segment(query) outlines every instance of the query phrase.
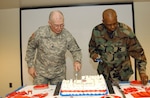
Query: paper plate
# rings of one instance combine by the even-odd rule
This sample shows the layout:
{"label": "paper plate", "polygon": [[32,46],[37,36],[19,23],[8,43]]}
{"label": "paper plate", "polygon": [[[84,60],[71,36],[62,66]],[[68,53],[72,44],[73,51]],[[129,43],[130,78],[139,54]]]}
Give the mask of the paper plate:
{"label": "paper plate", "polygon": [[135,86],[139,85],[142,85],[142,82],[138,80],[133,80],[135,81],[130,81],[131,86],[132,85],[137,85]]}
{"label": "paper plate", "polygon": [[32,88],[37,89],[45,89],[49,88],[48,84],[38,84],[40,85],[36,85]]}
{"label": "paper plate", "polygon": [[110,94],[109,95],[105,95],[99,98],[121,98],[121,97],[116,95]]}
{"label": "paper plate", "polygon": [[135,98],[150,98],[150,92],[143,91],[139,92],[131,93],[131,95]]}

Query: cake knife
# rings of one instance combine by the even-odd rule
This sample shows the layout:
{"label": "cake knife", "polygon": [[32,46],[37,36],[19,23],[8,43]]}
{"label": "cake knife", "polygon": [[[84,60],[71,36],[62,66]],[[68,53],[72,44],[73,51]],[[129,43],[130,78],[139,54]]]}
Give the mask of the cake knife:
{"label": "cake knife", "polygon": [[77,81],[78,76],[78,72],[76,70],[75,74],[75,78]]}
{"label": "cake knife", "polygon": [[116,86],[119,90],[121,93],[123,98],[127,98],[126,97],[123,91],[119,85],[120,84],[116,82],[112,83],[115,85],[113,86]]}

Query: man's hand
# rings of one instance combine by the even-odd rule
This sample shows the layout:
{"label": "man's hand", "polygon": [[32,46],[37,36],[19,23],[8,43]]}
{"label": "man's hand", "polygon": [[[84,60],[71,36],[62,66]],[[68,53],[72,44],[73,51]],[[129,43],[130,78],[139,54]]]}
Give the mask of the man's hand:
{"label": "man's hand", "polygon": [[33,78],[36,77],[36,71],[34,67],[29,67],[28,70],[28,72]]}
{"label": "man's hand", "polygon": [[74,61],[74,68],[76,72],[77,70],[77,72],[81,70],[81,66],[82,66],[80,62],[76,61],[75,63]]}
{"label": "man's hand", "polygon": [[92,57],[93,61],[96,62],[96,60],[99,56],[99,55],[95,53]]}
{"label": "man's hand", "polygon": [[143,85],[146,85],[148,82],[148,77],[145,73],[141,73],[140,76],[141,80]]}

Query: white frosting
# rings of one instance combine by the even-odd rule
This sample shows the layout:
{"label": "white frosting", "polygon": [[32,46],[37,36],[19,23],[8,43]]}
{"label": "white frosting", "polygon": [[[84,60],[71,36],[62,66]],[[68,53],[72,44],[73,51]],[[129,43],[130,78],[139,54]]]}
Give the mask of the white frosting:
{"label": "white frosting", "polygon": [[73,79],[68,80],[64,80],[62,81],[61,90],[61,95],[91,95],[89,94],[103,95],[107,93],[107,88],[105,80],[103,76],[104,75],[89,75],[91,76],[85,75],[87,76],[83,76],[82,75],[81,80],[71,80]]}

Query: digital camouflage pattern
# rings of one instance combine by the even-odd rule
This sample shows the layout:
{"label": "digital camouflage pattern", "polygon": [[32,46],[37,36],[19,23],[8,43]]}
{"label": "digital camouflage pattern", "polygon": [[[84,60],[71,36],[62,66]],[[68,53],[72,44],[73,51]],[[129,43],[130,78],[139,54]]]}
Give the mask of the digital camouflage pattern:
{"label": "digital camouflage pattern", "polygon": [[130,56],[131,56],[136,59],[136,65],[139,71],[139,73],[145,73],[146,69],[146,57],[145,57],[143,49],[132,30],[126,25],[122,23],[118,23],[118,28],[111,34],[113,34],[111,39],[111,36],[110,38],[104,25],[105,24],[100,24],[98,25],[93,29],[91,38],[89,43],[89,47],[90,57],[92,58],[95,54],[99,54],[103,62],[99,63],[97,70],[99,74],[103,74],[104,75],[106,79],[108,79],[112,81],[128,81],[129,77],[133,74],[133,70],[131,65]]}
{"label": "digital camouflage pattern", "polygon": [[[35,31],[29,39],[27,48],[25,60],[26,60],[28,67],[32,67],[34,66],[38,75],[39,76],[35,78],[34,83],[36,84],[41,82],[43,83],[47,82],[48,79],[56,79],[52,81],[54,85],[56,82],[61,81],[61,80],[66,78],[66,62],[65,55],[68,49],[70,51],[73,57],[74,61],[78,61],[81,62],[81,50],[72,35],[64,28],[62,32],[60,34],[56,34],[51,31],[49,26],[47,25],[48,26],[43,26],[39,27],[37,31]],[[43,81],[43,78],[45,78],[45,81]]]}

